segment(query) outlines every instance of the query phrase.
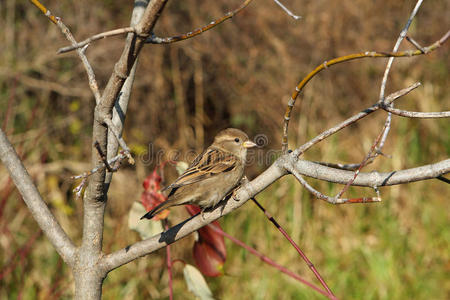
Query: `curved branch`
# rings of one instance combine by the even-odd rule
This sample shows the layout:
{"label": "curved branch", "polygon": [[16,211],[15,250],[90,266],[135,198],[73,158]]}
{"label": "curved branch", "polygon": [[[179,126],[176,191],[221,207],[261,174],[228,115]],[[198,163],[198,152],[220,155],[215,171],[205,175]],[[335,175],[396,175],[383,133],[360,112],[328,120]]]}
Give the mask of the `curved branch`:
{"label": "curved branch", "polygon": [[395,52],[385,52],[367,51],[365,52],[352,54],[336,58],[326,61],[319,65],[305,77],[301,81],[296,87],[289,100],[285,111],[282,136],[282,152],[285,153],[288,149],[288,130],[289,122],[293,108],[297,99],[301,92],[310,80],[320,72],[326,69],[330,66],[341,63],[357,59],[365,58],[400,57],[408,57],[427,54],[441,46],[448,40],[450,31],[448,31],[442,38],[431,45],[423,49],[425,50],[411,50]]}
{"label": "curved branch", "polygon": [[37,223],[63,259],[69,266],[74,266],[76,258],[77,250],[72,242],[60,225],[44,201],[13,147],[2,130],[0,128],[0,158],[9,172],[12,179]]}

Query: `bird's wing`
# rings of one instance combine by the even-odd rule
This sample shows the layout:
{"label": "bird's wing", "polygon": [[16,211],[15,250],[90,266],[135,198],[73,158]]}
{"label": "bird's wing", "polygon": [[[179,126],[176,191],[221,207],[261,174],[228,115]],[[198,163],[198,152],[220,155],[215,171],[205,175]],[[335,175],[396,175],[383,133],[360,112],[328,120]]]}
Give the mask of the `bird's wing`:
{"label": "bird's wing", "polygon": [[178,188],[187,185],[192,184],[219,174],[231,171],[237,167],[240,162],[238,158],[231,153],[222,151],[223,150],[211,147],[195,158],[195,159],[185,172],[173,183],[162,190]]}

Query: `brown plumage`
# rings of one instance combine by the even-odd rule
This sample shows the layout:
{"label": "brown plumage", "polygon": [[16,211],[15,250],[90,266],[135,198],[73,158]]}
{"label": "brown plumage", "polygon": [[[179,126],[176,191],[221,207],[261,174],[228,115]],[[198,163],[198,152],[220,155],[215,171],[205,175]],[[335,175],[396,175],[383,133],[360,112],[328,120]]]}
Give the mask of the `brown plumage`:
{"label": "brown plumage", "polygon": [[244,172],[244,166],[248,148],[256,147],[255,143],[251,142],[246,134],[240,130],[232,128],[228,128],[218,133],[215,138],[213,144],[208,147],[204,152],[197,156],[187,170],[171,184],[161,191],[168,190],[168,199],[154,208],[142,217],[149,219],[164,210],[172,206],[187,204],[194,204],[198,205],[204,209],[215,206],[219,202],[237,185],[243,176]]}

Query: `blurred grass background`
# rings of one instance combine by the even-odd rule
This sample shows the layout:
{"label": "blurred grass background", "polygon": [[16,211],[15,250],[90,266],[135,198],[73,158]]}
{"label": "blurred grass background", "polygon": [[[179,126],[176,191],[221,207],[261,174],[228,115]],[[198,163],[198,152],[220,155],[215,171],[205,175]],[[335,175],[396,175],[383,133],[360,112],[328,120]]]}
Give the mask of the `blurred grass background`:
{"label": "blurred grass background", "polygon": [[[127,226],[128,212],[133,201],[139,200],[143,179],[156,164],[168,158],[159,153],[200,151],[220,129],[231,126],[243,129],[252,137],[265,133],[269,143],[258,155],[280,150],[282,119],[286,104],[297,82],[317,65],[334,57],[367,50],[390,51],[414,4],[410,1],[287,1],[282,2],[304,18],[295,22],[270,0],[256,1],[230,21],[196,38],[170,45],[148,45],[142,50],[124,134],[137,159],[136,167],[126,167],[114,175],[105,222],[104,251],[110,253],[140,239]],[[290,177],[285,177],[257,197],[300,245],[338,297],[345,299],[449,299],[450,291],[448,184],[434,180],[381,189],[382,204],[333,206],[315,199]],[[77,243],[81,239],[82,207],[71,191],[76,185],[69,177],[89,169],[92,117],[94,105],[84,70],[75,54],[56,55],[57,49],[68,44],[58,29],[28,2],[7,0],[0,3],[0,41],[0,123],[24,160],[40,191],[64,228]],[[0,165],[0,299],[67,299],[73,296],[72,275],[37,226],[4,170]],[[306,88],[300,117],[296,105],[290,125],[290,148],[297,146],[340,121],[369,106],[377,100],[386,59],[366,59],[335,66],[320,74]],[[294,281],[228,241],[228,257],[224,277],[207,279],[217,299],[324,299],[320,295]],[[364,169],[383,171],[409,168],[445,159],[450,155],[449,120],[411,120],[394,116],[392,129],[384,152],[392,157],[381,157]],[[421,111],[449,110],[448,44],[429,55],[395,60],[387,88],[387,94],[419,81],[424,86],[397,101],[397,107]],[[225,230],[314,283],[313,275],[295,252],[252,203],[220,220]],[[110,272],[103,286],[104,299],[168,299],[164,254],[162,250]],[[101,31],[128,26],[133,2],[95,1],[49,1],[44,4],[67,24],[79,41]],[[305,159],[345,163],[360,163],[384,123],[385,113],[378,112],[316,146],[305,154]],[[239,5],[240,1],[170,1],[155,29],[156,35],[165,36],[186,32],[204,25]],[[408,33],[425,47],[437,40],[449,29],[449,1],[436,0],[424,2]],[[87,52],[100,86],[104,86],[122,50],[124,37],[114,37],[93,43]],[[192,236],[173,245],[174,256],[192,264]],[[182,278],[182,263],[175,263],[175,298],[193,299]],[[331,196],[338,192],[339,186],[309,179],[314,187]],[[260,161],[249,166],[246,174],[252,179],[269,165]],[[352,188],[346,196],[374,195],[370,189]],[[183,208],[174,208],[171,215],[173,223],[186,217]],[[175,177],[175,171],[165,168],[168,182]],[[400,49],[412,48],[405,43]]]}

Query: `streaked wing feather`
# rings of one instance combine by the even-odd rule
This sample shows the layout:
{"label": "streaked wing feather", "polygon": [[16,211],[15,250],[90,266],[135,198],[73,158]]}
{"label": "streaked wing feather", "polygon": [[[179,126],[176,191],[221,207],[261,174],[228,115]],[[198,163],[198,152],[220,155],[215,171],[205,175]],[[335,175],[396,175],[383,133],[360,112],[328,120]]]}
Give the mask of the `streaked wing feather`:
{"label": "streaked wing feather", "polygon": [[196,158],[188,169],[173,183],[164,189],[165,190],[170,188],[174,189],[183,186],[195,183],[221,173],[231,171],[236,167],[238,162],[238,158],[232,154],[221,151],[215,148],[209,148],[198,156]]}

